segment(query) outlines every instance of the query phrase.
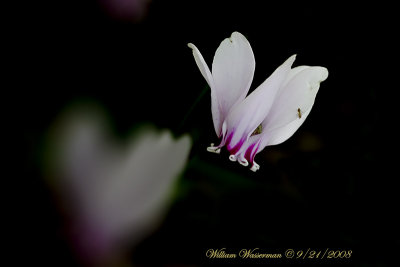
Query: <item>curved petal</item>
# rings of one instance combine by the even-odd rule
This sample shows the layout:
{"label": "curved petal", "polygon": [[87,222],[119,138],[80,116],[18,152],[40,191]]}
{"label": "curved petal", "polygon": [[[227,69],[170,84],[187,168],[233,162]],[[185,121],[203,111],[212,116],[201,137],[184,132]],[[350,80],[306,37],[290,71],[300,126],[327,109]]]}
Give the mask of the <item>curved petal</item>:
{"label": "curved petal", "polygon": [[168,207],[168,198],[187,160],[191,146],[191,140],[189,136],[184,136],[178,139],[173,138],[169,131],[160,132],[150,127],[143,128],[133,136],[129,145],[119,145],[109,138],[109,129],[103,113],[89,107],[79,108],[75,107],[58,120],[52,128],[47,146],[51,149],[51,160],[46,168],[49,176],[57,179],[49,181],[55,192],[60,193],[60,198],[71,213],[71,236],[73,243],[82,257],[91,261],[112,257],[117,252],[125,245],[124,241],[128,240],[133,245],[137,244],[145,235],[150,233],[160,222]]}
{"label": "curved petal", "polygon": [[212,75],[203,57],[198,49],[194,44],[190,43],[188,43],[188,47],[192,49],[193,55],[196,63],[201,73],[206,80],[208,84],[210,87],[214,87],[214,83]]}
{"label": "curved petal", "polygon": [[272,106],[277,93],[289,72],[292,65],[295,59],[295,54],[288,59],[279,67],[276,69],[272,75],[253,92],[232,110],[225,121],[227,129],[227,132],[222,143],[226,145],[231,154],[236,154],[241,150],[241,146],[245,143],[255,129],[264,121]]}
{"label": "curved petal", "polygon": [[292,136],[303,123],[311,111],[313,105],[321,82],[327,79],[328,75],[328,70],[323,67],[316,67],[300,66],[291,70],[287,80],[279,92],[274,104],[270,112],[262,124],[264,130],[262,134],[261,141],[257,153],[267,146],[280,144]]}
{"label": "curved petal", "polygon": [[177,179],[187,160],[191,145],[191,140],[187,135],[175,140],[169,131],[164,131],[160,133],[156,131],[148,129],[141,132],[133,141],[131,145],[127,147],[109,178],[111,178],[104,185],[101,198],[96,205],[101,205],[102,212],[104,222],[108,222],[108,230],[119,237],[125,235],[132,235],[136,240],[140,240],[141,236],[148,234],[160,220],[166,211],[168,201],[168,197]]}
{"label": "curved petal", "polygon": [[[243,145],[237,156],[238,161],[243,165],[251,164],[253,171],[259,170],[259,166],[254,161],[255,155],[263,150],[267,146],[280,144],[292,136],[303,123],[311,111],[320,82],[326,79],[328,75],[327,69],[320,67],[299,66],[291,70],[282,84],[269,114],[262,123],[263,133],[251,136]],[[288,114],[287,107],[291,105],[298,106],[297,110],[290,110],[292,114]]]}
{"label": "curved petal", "polygon": [[215,131],[218,137],[222,136],[221,135],[221,131],[222,125],[224,118],[223,118],[221,113],[221,109],[219,105],[216,92],[216,88],[215,86],[213,77],[205,61],[200,52],[194,44],[190,43],[188,45],[192,50],[195,61],[200,71],[210,87],[211,91],[211,107],[213,120]]}
{"label": "curved petal", "polygon": [[281,87],[279,91],[280,93],[282,89],[286,87],[289,82],[300,72],[310,67],[308,66],[299,66],[292,68],[286,77],[285,81],[283,82]]}
{"label": "curved petal", "polygon": [[[142,129],[130,145],[113,149],[114,153],[107,155],[104,161],[108,167],[103,170],[98,177],[96,173],[92,173],[93,177],[79,176],[81,181],[91,177],[94,182],[89,186],[81,184],[81,188],[84,193],[81,197],[81,204],[80,216],[79,227],[84,227],[78,234],[81,242],[90,250],[96,254],[90,257],[103,257],[124,245],[123,240],[127,239],[133,244],[137,244],[159,224],[168,207],[168,197],[171,192],[180,172],[185,165],[191,145],[190,137],[184,136],[177,140],[173,139],[171,134],[167,131],[159,133],[152,128]],[[91,243],[94,238],[94,234],[97,242]],[[96,232],[87,232],[88,228]],[[90,195],[85,192],[96,192]],[[99,164],[95,169],[103,167]]]}
{"label": "curved petal", "polygon": [[248,92],[253,78],[255,67],[255,61],[253,52],[249,43],[245,37],[238,32],[233,32],[230,38],[223,40],[217,50],[214,57],[212,67],[212,74],[217,92],[219,104],[221,108],[222,116],[225,119],[232,107],[244,99]]}
{"label": "curved petal", "polygon": [[301,118],[299,118],[279,128],[276,128],[270,131],[266,131],[266,138],[262,138],[259,149],[257,153],[261,151],[264,147],[273,145],[277,145],[285,141],[292,136],[303,123],[310,113],[311,111],[311,107],[310,109],[303,113],[302,112]]}
{"label": "curved petal", "polygon": [[[301,66],[291,70],[283,84],[283,88],[280,89],[272,108],[266,119],[262,122],[263,132],[250,138],[243,146],[239,153],[238,158],[249,162],[252,166],[252,170],[255,171],[260,167],[254,161],[255,155],[263,150],[267,146],[280,144],[292,136],[303,123],[311,111],[320,83],[326,79],[328,75],[327,69],[322,67],[313,67]],[[293,106],[298,108],[292,108],[288,108]]]}
{"label": "curved petal", "polygon": [[328,76],[328,72],[326,68],[322,67],[309,67],[301,66],[292,70],[292,78],[286,82],[279,92],[271,109],[268,115],[263,122],[263,127],[266,131],[270,131],[282,127],[287,124],[300,118],[299,112],[303,113],[310,110],[312,107],[321,82],[325,80]]}
{"label": "curved petal", "polygon": [[237,160],[241,164],[245,166],[250,164],[251,170],[256,171],[261,167],[254,162],[255,155],[260,152],[267,146],[280,144],[285,141],[292,136],[303,123],[309,114],[311,110],[308,110],[302,114],[301,118],[298,119],[280,128],[276,128],[271,131],[264,131],[263,133],[251,136],[243,145],[236,157],[230,159],[232,160]]}
{"label": "curved petal", "polygon": [[260,143],[262,140],[262,134],[258,134],[256,135],[252,135],[243,145],[241,149],[234,157],[234,158],[238,160],[239,163],[245,166],[246,166],[250,163],[252,167],[254,164],[254,158],[258,151],[259,151]]}

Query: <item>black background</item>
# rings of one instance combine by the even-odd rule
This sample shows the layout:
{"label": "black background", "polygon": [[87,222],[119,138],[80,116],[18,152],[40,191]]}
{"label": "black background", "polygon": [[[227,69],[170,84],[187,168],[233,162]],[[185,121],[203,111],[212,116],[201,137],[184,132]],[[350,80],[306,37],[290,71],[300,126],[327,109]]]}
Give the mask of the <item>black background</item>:
{"label": "black background", "polygon": [[[400,113],[392,96],[397,87],[395,69],[395,20],[393,7],[373,3],[353,4],[298,2],[242,1],[152,1],[145,19],[136,23],[117,21],[109,18],[94,1],[59,1],[27,4],[13,7],[15,16],[8,21],[11,38],[9,69],[13,83],[8,84],[3,102],[11,119],[8,128],[15,145],[9,157],[19,164],[10,177],[16,182],[10,221],[18,228],[12,232],[17,245],[9,245],[21,256],[13,260],[70,266],[74,262],[60,231],[63,221],[52,204],[51,194],[40,178],[40,151],[44,133],[65,106],[78,99],[87,99],[101,104],[110,114],[117,135],[124,136],[136,123],[151,122],[161,128],[170,128],[177,134],[190,132],[194,140],[190,163],[182,179],[182,193],[173,206],[162,227],[132,251],[132,260],[138,263],[161,262],[169,264],[209,263],[204,255],[207,248],[261,248],[282,253],[287,248],[329,247],[354,251],[353,263],[389,263],[399,245],[396,218],[398,207],[395,166],[396,113]],[[267,148],[255,158],[262,168],[255,174],[228,161],[226,153],[218,156],[204,152],[207,145],[217,141],[213,130],[208,93],[201,99],[185,124],[180,123],[206,85],[186,44],[191,41],[198,47],[209,65],[220,42],[234,31],[240,31],[249,41],[255,54],[256,70],[251,90],[261,83],[290,55],[297,54],[295,65],[317,65],[329,68],[329,77],[321,86],[313,111],[306,122],[291,139],[279,146]],[[317,148],[309,150],[310,142],[318,144]]]}

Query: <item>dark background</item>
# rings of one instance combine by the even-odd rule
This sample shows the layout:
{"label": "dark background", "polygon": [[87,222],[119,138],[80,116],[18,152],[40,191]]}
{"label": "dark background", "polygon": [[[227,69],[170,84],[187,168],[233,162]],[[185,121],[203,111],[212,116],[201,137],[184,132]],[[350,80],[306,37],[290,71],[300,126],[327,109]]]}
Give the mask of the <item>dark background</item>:
{"label": "dark background", "polygon": [[[393,7],[373,4],[353,5],[333,3],[250,1],[152,1],[144,19],[136,23],[111,19],[101,10],[96,1],[57,1],[26,4],[14,7],[14,20],[9,20],[12,44],[8,68],[14,74],[3,101],[11,119],[8,129],[17,141],[9,157],[19,163],[19,168],[12,170],[18,196],[13,197],[14,211],[9,218],[16,227],[13,249],[20,255],[15,261],[26,260],[43,264],[73,264],[73,260],[60,230],[63,221],[52,203],[51,193],[41,180],[40,151],[45,131],[69,103],[82,99],[100,103],[111,115],[116,134],[124,137],[136,123],[151,122],[161,128],[170,128],[178,135],[185,132],[191,133],[194,143],[188,167],[181,180],[180,192],[163,225],[131,253],[135,263],[161,262],[168,264],[211,263],[203,256],[208,248],[260,248],[281,253],[288,248],[334,248],[353,251],[352,263],[389,263],[399,246],[397,219],[398,207],[396,161],[396,113],[400,114],[391,95],[396,89],[394,66],[396,28]],[[217,141],[212,124],[209,93],[198,99],[206,84],[195,63],[187,43],[192,42],[198,47],[209,65],[220,42],[234,31],[239,31],[247,37],[255,53],[256,69],[251,91],[260,84],[290,55],[297,53],[296,65],[314,65],[328,67],[329,77],[321,86],[312,113],[296,134],[282,145],[267,148],[255,157],[261,168],[257,174],[229,161],[226,153],[215,155],[204,152],[209,143]],[[199,102],[182,125],[183,119],[197,98]]]}

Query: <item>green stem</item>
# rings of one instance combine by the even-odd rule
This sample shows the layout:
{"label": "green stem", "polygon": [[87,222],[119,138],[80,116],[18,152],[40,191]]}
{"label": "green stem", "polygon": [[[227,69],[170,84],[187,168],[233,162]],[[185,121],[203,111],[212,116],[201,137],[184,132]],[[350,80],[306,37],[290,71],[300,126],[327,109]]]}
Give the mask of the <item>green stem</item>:
{"label": "green stem", "polygon": [[194,102],[191,106],[181,122],[178,127],[178,132],[180,132],[185,124],[187,120],[190,116],[197,105],[202,99],[206,93],[209,89],[209,86],[205,86],[203,90],[200,93]]}

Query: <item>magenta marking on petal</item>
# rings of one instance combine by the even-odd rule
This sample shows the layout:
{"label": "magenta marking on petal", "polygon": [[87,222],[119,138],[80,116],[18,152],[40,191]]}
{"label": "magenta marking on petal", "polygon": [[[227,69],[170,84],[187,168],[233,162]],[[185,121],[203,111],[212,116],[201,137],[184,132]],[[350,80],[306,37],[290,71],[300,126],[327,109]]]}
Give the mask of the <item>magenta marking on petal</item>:
{"label": "magenta marking on petal", "polygon": [[255,155],[256,155],[259,148],[260,143],[257,143],[257,144],[256,148],[252,151],[251,158],[251,163],[255,162],[254,161]]}
{"label": "magenta marking on petal", "polygon": [[245,159],[252,163],[251,156],[252,153],[250,152],[252,152],[255,145],[256,144],[251,144],[253,145],[250,145],[247,149],[245,153]]}
{"label": "magenta marking on petal", "polygon": [[258,142],[256,147],[256,144],[253,144],[249,146],[245,153],[245,157],[251,165],[252,164],[253,164],[255,156],[259,148],[259,144]]}
{"label": "magenta marking on petal", "polygon": [[227,149],[230,153],[232,155],[236,155],[239,150],[240,150],[243,145],[245,141],[244,139],[240,139],[240,140],[233,148],[231,145],[231,141],[233,136],[233,132],[229,134],[226,141]]}
{"label": "magenta marking on petal", "polygon": [[231,149],[228,148],[229,152],[234,155],[238,152],[244,143],[244,139],[241,139],[237,145],[236,143],[236,146]]}
{"label": "magenta marking on petal", "polygon": [[224,142],[227,147],[228,151],[229,150],[231,139],[232,141],[233,133],[231,133],[224,139],[223,140]]}

